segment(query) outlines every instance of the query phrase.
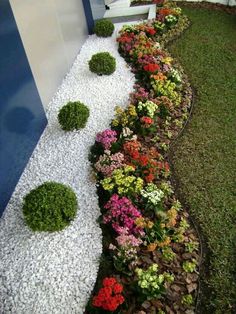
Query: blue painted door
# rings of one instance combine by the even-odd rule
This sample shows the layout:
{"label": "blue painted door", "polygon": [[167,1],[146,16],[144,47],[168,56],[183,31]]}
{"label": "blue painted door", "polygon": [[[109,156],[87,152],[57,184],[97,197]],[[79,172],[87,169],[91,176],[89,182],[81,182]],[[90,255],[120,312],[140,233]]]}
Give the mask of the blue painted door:
{"label": "blue painted door", "polygon": [[1,44],[0,49],[0,217],[4,210],[25,167],[47,123],[45,114],[32,74],[14,18],[9,1],[7,0],[0,0],[0,40]]}

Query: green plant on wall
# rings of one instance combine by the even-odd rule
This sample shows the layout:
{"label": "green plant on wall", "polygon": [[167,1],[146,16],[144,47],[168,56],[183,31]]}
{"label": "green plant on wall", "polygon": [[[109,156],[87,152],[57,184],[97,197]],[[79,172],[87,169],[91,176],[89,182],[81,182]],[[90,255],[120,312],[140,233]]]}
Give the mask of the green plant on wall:
{"label": "green plant on wall", "polygon": [[45,182],[45,183],[32,190],[24,197],[23,206],[23,212],[25,221],[28,226],[34,231],[48,231],[50,232],[59,231],[63,229],[69,225],[71,221],[75,218],[78,206],[77,203],[77,199],[75,194],[71,188],[60,183],[52,182]]}

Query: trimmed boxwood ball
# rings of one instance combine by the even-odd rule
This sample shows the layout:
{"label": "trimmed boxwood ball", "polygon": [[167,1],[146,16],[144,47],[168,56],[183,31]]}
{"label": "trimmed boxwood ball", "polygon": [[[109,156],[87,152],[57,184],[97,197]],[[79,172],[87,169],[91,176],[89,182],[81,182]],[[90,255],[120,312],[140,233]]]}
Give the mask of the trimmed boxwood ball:
{"label": "trimmed boxwood ball", "polygon": [[76,102],[69,102],[60,109],[58,116],[58,120],[63,130],[68,131],[77,130],[85,127],[87,121],[89,116],[89,108],[82,103],[78,101]]}
{"label": "trimmed boxwood ball", "polygon": [[94,54],[90,60],[89,63],[89,67],[90,71],[95,73],[99,75],[109,75],[113,73],[115,71],[116,67],[116,61],[114,57],[108,52],[99,52],[101,53]]}
{"label": "trimmed boxwood ball", "polygon": [[95,24],[94,30],[95,34],[99,37],[107,37],[111,36],[114,30],[114,25],[110,20],[104,19],[100,19],[102,20],[98,20]]}
{"label": "trimmed boxwood ball", "polygon": [[78,207],[77,200],[76,196],[74,192],[71,188],[60,183],[52,182],[45,182],[45,183],[32,190],[24,197],[23,206],[23,212],[25,221],[28,226],[34,231],[46,231],[50,232],[59,231],[63,229],[69,225],[71,221],[75,218]]}

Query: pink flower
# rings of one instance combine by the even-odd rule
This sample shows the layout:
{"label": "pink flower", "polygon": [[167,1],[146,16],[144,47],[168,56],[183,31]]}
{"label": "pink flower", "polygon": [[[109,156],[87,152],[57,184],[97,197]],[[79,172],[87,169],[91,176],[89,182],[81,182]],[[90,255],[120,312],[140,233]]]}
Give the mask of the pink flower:
{"label": "pink flower", "polygon": [[102,132],[99,132],[96,137],[96,141],[102,144],[105,149],[109,149],[113,143],[117,141],[117,132],[109,129],[107,129]]}
{"label": "pink flower", "polygon": [[111,154],[111,152],[107,150],[106,150],[104,155],[102,155],[100,156],[98,161],[95,164],[95,169],[99,172],[100,172],[105,176],[110,176],[115,169],[121,168],[124,164],[124,156],[123,154],[119,152],[114,154]]}
{"label": "pink flower", "polygon": [[120,198],[117,194],[113,194],[109,201],[104,207],[108,211],[103,217],[103,222],[106,224],[111,223],[113,229],[120,235],[126,233],[129,235],[131,234],[140,235],[142,234],[143,229],[137,226],[136,226],[135,222],[136,218],[141,217],[141,213],[132,203],[128,198],[124,197]]}
{"label": "pink flower", "polygon": [[142,240],[138,238],[131,234],[129,235],[125,232],[123,233],[121,233],[117,238],[116,236],[116,240],[119,246],[126,247],[130,246],[134,247],[138,247],[142,242]]}

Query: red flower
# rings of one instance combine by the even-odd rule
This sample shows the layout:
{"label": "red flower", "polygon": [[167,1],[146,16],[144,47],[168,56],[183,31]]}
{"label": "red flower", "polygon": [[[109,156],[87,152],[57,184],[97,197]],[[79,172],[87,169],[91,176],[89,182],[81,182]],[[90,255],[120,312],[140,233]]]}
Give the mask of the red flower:
{"label": "red flower", "polygon": [[151,173],[150,173],[146,176],[145,177],[145,181],[148,183],[152,182],[154,179],[155,178],[153,174]]}
{"label": "red flower", "polygon": [[123,286],[121,284],[117,283],[113,286],[113,290],[115,294],[118,294],[122,292],[123,290]]}
{"label": "red flower", "polygon": [[152,64],[150,63],[148,64],[143,67],[145,71],[149,72],[153,72],[151,73],[158,71],[160,68],[161,67],[157,64]]}
{"label": "red flower", "polygon": [[123,290],[123,286],[117,282],[117,280],[113,277],[108,277],[103,279],[103,287],[99,290],[98,295],[93,297],[92,305],[95,307],[99,307],[105,310],[110,311],[112,312],[116,310],[118,306],[122,304],[125,300],[121,293]]}
{"label": "red flower", "polygon": [[165,166],[165,171],[168,172],[170,171],[170,168],[168,162],[165,162],[164,168]]}
{"label": "red flower", "polygon": [[164,1],[165,0],[153,0],[153,4],[162,4]]}
{"label": "red flower", "polygon": [[116,279],[113,277],[109,277],[111,278],[107,277],[103,279],[103,286],[105,287],[109,287],[113,286],[116,282]]}
{"label": "red flower", "polygon": [[139,159],[139,161],[141,165],[142,166],[146,166],[148,164],[148,160],[149,161],[147,156],[143,155],[141,155]]}
{"label": "red flower", "polygon": [[161,8],[158,13],[161,15],[166,16],[172,14],[173,11],[169,8]]}
{"label": "red flower", "polygon": [[122,304],[125,300],[123,296],[121,295],[116,295],[115,298],[117,303]]}
{"label": "red flower", "polygon": [[150,27],[151,28],[147,28],[146,31],[148,33],[151,35],[155,35],[156,31],[155,29]]}
{"label": "red flower", "polygon": [[153,124],[154,123],[153,119],[152,119],[149,117],[143,116],[145,117],[143,117],[139,120],[143,123],[148,124]]}

